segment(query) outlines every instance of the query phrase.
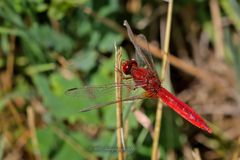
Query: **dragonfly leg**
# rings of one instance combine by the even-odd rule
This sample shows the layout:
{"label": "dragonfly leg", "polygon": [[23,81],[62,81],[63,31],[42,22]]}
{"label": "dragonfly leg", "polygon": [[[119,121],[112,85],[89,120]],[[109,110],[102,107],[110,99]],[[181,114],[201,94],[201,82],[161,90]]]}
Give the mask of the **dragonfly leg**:
{"label": "dragonfly leg", "polygon": [[155,94],[151,92],[144,92],[144,96],[150,98],[157,98],[159,97]]}
{"label": "dragonfly leg", "polygon": [[123,71],[117,67],[115,65],[115,69],[114,67],[115,71],[116,71],[122,74],[123,74]]}
{"label": "dragonfly leg", "polygon": [[126,80],[131,79],[132,79],[132,76],[125,76],[125,73],[124,75],[123,70],[122,72],[119,68],[115,67],[115,71],[116,71],[122,74],[122,79]]}
{"label": "dragonfly leg", "polygon": [[128,80],[128,79],[132,79],[132,76],[124,76],[123,79]]}

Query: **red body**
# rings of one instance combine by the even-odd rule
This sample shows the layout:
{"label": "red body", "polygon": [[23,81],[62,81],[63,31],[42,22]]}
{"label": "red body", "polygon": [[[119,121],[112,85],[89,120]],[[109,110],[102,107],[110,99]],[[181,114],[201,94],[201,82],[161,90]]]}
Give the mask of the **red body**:
{"label": "red body", "polygon": [[140,86],[147,91],[147,93],[150,97],[159,98],[166,104],[179,114],[184,118],[194,125],[210,133],[211,133],[211,130],[201,117],[189,106],[183,102],[178,99],[164,88],[162,87],[159,79],[155,73],[155,72],[148,69],[143,68],[139,67],[134,59],[126,61],[122,64],[123,72],[127,75],[131,75],[135,82],[137,86]]}

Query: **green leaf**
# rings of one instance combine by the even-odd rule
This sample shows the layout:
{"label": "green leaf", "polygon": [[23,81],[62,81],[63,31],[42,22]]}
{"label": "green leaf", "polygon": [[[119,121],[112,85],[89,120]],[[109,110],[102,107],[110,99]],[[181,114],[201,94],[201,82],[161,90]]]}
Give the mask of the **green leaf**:
{"label": "green leaf", "polygon": [[52,152],[55,147],[57,147],[57,140],[59,140],[52,131],[51,129],[46,127],[47,128],[43,128],[37,129],[37,136],[39,144],[39,146],[42,158],[45,157],[47,160],[47,157],[49,157],[51,152]]}
{"label": "green leaf", "polygon": [[16,27],[23,28],[21,27],[25,27],[25,26],[21,17],[12,7],[14,6],[11,6],[15,3],[11,3],[9,0],[9,2],[7,1],[3,1],[1,5],[0,3],[0,17],[2,17],[7,21],[11,23]]}
{"label": "green leaf", "polygon": [[[106,154],[111,154],[111,157],[117,158],[117,149],[116,151],[117,146],[116,142],[112,145],[109,144],[110,139],[114,136],[116,139],[116,135],[115,137],[114,132],[104,131],[102,132],[101,132],[100,136],[97,141],[93,142],[92,145],[91,147],[90,145],[90,149],[92,149],[96,155],[101,156],[103,156],[101,157],[108,155]],[[112,148],[112,152],[111,150]]]}
{"label": "green leaf", "polygon": [[1,46],[3,53],[8,54],[9,52],[9,45],[8,36],[3,34],[1,37],[1,41],[0,42],[1,42]]}
{"label": "green leaf", "polygon": [[71,60],[71,67],[87,72],[91,69],[93,68],[96,63],[97,57],[97,51],[96,51],[92,49],[85,49],[87,50],[82,50],[76,54],[75,55]]}
{"label": "green leaf", "polygon": [[58,154],[55,156],[54,156],[53,160],[67,160],[65,159],[74,160],[84,160],[85,158],[83,157],[74,150],[73,149],[72,147],[67,144],[65,144],[60,148],[58,148]]}
{"label": "green leaf", "polygon": [[30,28],[29,32],[32,38],[34,38],[35,41],[46,50],[53,49],[58,52],[68,52],[72,50],[74,46],[74,43],[72,39],[68,36],[55,30],[54,30],[47,25],[40,25],[35,24]]}
{"label": "green leaf", "polygon": [[122,35],[121,35],[117,33],[110,32],[106,34],[105,34],[101,41],[100,42],[99,46],[99,50],[104,53],[105,52],[110,52],[114,50],[114,43],[118,44],[116,45],[120,44],[120,41],[121,43],[123,39]]}
{"label": "green leaf", "polygon": [[[76,98],[77,97],[70,97],[65,94],[65,90],[75,87],[81,87],[82,82],[77,79],[76,77],[70,81],[67,80],[58,73],[55,73],[50,76],[50,82],[48,82],[47,78],[44,76],[39,74],[34,76],[33,80],[38,89],[39,93],[43,98],[44,104],[48,109],[49,111],[55,118],[60,119],[66,119],[73,123],[77,120],[81,120],[84,122],[91,124],[95,124],[100,123],[96,112],[81,113],[77,112],[82,108],[80,107],[88,106],[93,102],[88,100],[90,99],[86,97],[88,95],[84,95]],[[50,90],[50,86],[52,86],[51,88]]]}
{"label": "green leaf", "polygon": [[52,0],[50,5],[49,8],[48,12],[48,16],[54,19],[58,20],[62,19],[69,10],[74,8],[79,5],[82,5],[88,1],[86,0]]}
{"label": "green leaf", "polygon": [[101,59],[99,69],[97,73],[96,71],[96,73],[92,75],[90,82],[91,85],[99,85],[110,84],[114,83],[114,67],[115,63],[114,60],[114,56],[113,56],[109,59]]}
{"label": "green leaf", "polygon": [[59,149],[57,154],[53,159],[59,160],[64,159],[62,160],[68,159],[75,160],[85,159],[91,154],[93,154],[88,151],[89,147],[90,148],[92,141],[86,136],[82,133],[74,132],[72,132],[67,135],[68,136],[72,139],[79,145],[77,146],[69,144],[69,142],[65,141],[64,145],[60,148]]}
{"label": "green leaf", "polygon": [[220,3],[222,7],[228,16],[234,24],[237,29],[240,30],[240,9],[239,2],[238,2],[235,0],[230,0],[228,1],[224,0],[220,0]]}
{"label": "green leaf", "polygon": [[78,35],[78,36],[82,37],[80,36],[87,36],[92,30],[92,26],[89,19],[84,19],[78,22],[78,24],[77,31],[76,31]]}
{"label": "green leaf", "polygon": [[101,33],[97,31],[93,31],[90,37],[90,39],[88,43],[88,48],[95,48],[99,43],[101,34],[99,34]]}

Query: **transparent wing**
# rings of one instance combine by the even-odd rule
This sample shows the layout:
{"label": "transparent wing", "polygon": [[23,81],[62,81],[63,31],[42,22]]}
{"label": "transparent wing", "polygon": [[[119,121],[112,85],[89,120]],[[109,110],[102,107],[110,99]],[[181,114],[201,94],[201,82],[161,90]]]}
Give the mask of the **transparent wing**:
{"label": "transparent wing", "polygon": [[136,96],[132,96],[128,98],[126,98],[119,100],[115,100],[100,104],[95,104],[97,105],[90,106],[86,108],[81,109],[80,112],[87,112],[92,110],[101,108],[105,106],[107,106],[121,102],[125,102],[137,100],[148,98],[149,97],[145,97],[144,94],[144,93]]}
{"label": "transparent wing", "polygon": [[80,97],[84,95],[88,95],[86,96],[90,98],[95,98],[103,96],[105,96],[105,94],[112,94],[110,93],[115,92],[115,89],[120,87],[129,88],[130,91],[134,85],[128,84],[117,84],[113,83],[113,84],[102,85],[94,86],[85,86],[77,88],[73,88],[69,89],[65,92],[66,95],[74,97]]}
{"label": "transparent wing", "polygon": [[[116,83],[109,84],[103,85],[91,86],[85,85],[87,86],[71,88],[66,91],[65,90],[65,95],[71,96],[74,97],[80,97],[84,95],[86,95],[90,98],[95,98],[105,96],[115,92],[116,88],[122,88],[122,91],[125,92],[125,91],[130,92],[133,90],[135,90],[144,86],[145,85],[136,85],[132,80],[130,81],[118,84]],[[139,83],[141,83],[140,81]]]}
{"label": "transparent wing", "polygon": [[121,87],[122,89],[122,101],[126,102],[144,98],[144,94],[142,94],[144,91],[140,85],[136,86],[134,82],[132,80],[132,82],[117,84],[115,83],[106,85],[92,86],[85,86],[77,88],[73,88],[69,89],[65,92],[65,94],[74,100],[76,100],[79,102],[79,106],[81,111],[88,111],[90,110],[99,108],[104,106],[113,104],[117,102],[115,98],[115,92],[116,88]]}
{"label": "transparent wing", "polygon": [[154,68],[154,65],[152,55],[148,52],[150,51],[148,51],[141,49],[137,42],[141,41],[142,42],[146,44],[148,44],[146,39],[145,36],[141,35],[141,34],[136,37],[138,38],[135,38],[135,37],[131,29],[131,28],[126,20],[124,22],[124,26],[126,26],[128,34],[130,40],[134,46],[136,54],[136,58],[137,62],[141,65],[143,64],[147,66],[147,68],[151,70],[153,73],[157,74],[157,73]]}
{"label": "transparent wing", "polygon": [[[136,46],[139,48],[140,52],[137,52],[136,55],[136,59],[139,61],[137,61],[140,65],[141,66],[142,66],[146,65],[146,60],[148,62],[147,64],[150,66],[147,66],[149,69],[155,72],[156,72],[155,70],[154,63],[152,55],[149,51],[149,44],[145,36],[141,34],[139,34],[136,39],[136,43],[137,42]],[[144,42],[143,43],[147,44],[147,50],[140,48],[141,47],[137,45],[137,44],[141,42],[138,41]]]}

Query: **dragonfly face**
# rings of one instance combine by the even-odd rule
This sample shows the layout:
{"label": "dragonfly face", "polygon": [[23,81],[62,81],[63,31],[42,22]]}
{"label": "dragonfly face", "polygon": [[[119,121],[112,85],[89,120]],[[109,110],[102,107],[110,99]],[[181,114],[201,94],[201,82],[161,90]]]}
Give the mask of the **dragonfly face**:
{"label": "dragonfly face", "polygon": [[122,65],[122,69],[124,73],[124,74],[129,75],[131,74],[131,71],[133,67],[138,67],[138,65],[135,59],[130,59],[132,60],[126,60]]}

